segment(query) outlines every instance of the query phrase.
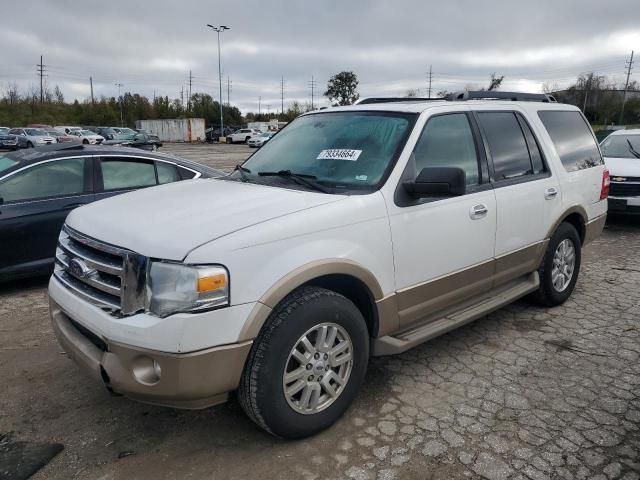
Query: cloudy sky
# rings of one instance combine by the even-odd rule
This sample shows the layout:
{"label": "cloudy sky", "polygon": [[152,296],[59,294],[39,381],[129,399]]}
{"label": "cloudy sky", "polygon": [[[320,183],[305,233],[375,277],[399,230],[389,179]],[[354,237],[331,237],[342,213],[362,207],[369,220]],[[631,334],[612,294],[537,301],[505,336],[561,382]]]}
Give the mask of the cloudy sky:
{"label": "cloudy sky", "polygon": [[285,108],[292,100],[310,101],[312,76],[316,82],[316,104],[325,105],[328,101],[321,96],[331,75],[342,70],[352,70],[359,76],[361,95],[404,95],[410,88],[426,96],[429,65],[433,66],[433,92],[485,85],[492,71],[505,76],[502,90],[540,91],[544,83],[564,88],[582,72],[592,71],[622,82],[625,64],[632,48],[638,53],[635,78],[640,80],[640,0],[539,0],[535,2],[514,0],[449,0],[445,1],[417,0],[314,0],[229,1],[205,0],[108,0],[28,0],[8,16],[5,8],[0,19],[0,84],[4,90],[8,81],[16,81],[23,92],[38,84],[36,65],[43,54],[49,86],[60,85],[67,99],[89,97],[89,76],[93,76],[95,96],[117,96],[119,82],[125,91],[179,97],[181,88],[188,88],[189,69],[193,74],[192,92],[204,91],[218,97],[218,83],[216,33],[205,27],[207,23],[232,27],[222,39],[222,64],[225,101],[227,76],[231,82],[231,101],[244,112],[257,110],[260,96],[263,111],[280,109],[280,82],[284,76]]}

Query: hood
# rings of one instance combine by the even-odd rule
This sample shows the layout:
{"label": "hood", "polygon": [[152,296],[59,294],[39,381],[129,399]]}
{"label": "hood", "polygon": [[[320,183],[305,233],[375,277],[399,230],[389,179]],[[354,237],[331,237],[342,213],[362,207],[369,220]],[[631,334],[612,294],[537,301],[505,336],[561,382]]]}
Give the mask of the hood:
{"label": "hood", "polygon": [[289,189],[226,180],[200,179],[179,182],[143,189],[102,200],[72,211],[67,219],[67,224],[78,231],[99,240],[140,253],[146,256],[171,260],[181,260],[193,249],[218,238],[268,220],[344,199],[344,196]]}
{"label": "hood", "polygon": [[608,157],[604,157],[605,163],[610,173],[610,177],[614,177],[618,176],[625,177],[640,177],[640,159],[636,158],[626,158]]}

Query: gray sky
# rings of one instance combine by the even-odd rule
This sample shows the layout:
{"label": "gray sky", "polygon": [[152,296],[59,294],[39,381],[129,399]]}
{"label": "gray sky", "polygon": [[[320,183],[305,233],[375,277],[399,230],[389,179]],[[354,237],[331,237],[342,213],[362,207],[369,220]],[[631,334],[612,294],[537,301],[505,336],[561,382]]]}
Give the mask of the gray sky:
{"label": "gray sky", "polygon": [[[178,97],[181,87],[188,88],[188,71],[194,72],[192,92],[205,91],[218,98],[217,47],[215,33],[204,26],[208,23],[230,25],[222,40],[224,99],[226,103],[226,76],[232,81],[231,101],[244,112],[257,110],[260,95],[263,109],[280,110],[280,79],[285,78],[285,109],[292,100],[309,101],[311,76],[317,81],[316,104],[329,104],[321,96],[331,75],[342,70],[353,70],[360,79],[360,95],[404,95],[410,88],[426,96],[428,65],[433,64],[433,92],[485,85],[492,71],[505,76],[503,90],[540,91],[543,81],[564,88],[581,72],[592,71],[623,81],[625,61],[633,48],[640,57],[640,0],[564,0],[525,2],[514,0],[475,1],[383,0],[248,1],[174,0],[120,1],[28,0],[12,14],[0,17],[0,84],[4,88],[8,81],[17,81],[22,91],[37,85],[36,64],[43,54],[50,87],[58,83],[68,99],[89,97],[89,75],[93,76],[95,95],[117,96],[116,82],[123,83],[125,91]],[[640,78],[640,58],[635,67],[635,78]]]}

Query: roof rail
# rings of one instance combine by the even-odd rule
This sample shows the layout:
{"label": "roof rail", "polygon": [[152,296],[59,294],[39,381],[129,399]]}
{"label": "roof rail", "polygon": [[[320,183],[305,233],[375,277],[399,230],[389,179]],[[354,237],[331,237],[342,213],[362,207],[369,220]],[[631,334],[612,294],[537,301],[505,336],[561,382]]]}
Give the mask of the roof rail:
{"label": "roof rail", "polygon": [[442,98],[412,97],[367,97],[359,100],[355,103],[356,105],[371,104],[386,103],[409,102],[421,102],[428,101],[445,100]]}
{"label": "roof rail", "polygon": [[474,99],[490,99],[499,100],[522,101],[540,102],[549,103],[557,103],[556,98],[549,94],[528,93],[522,92],[487,91],[465,91],[463,92],[458,92],[447,95],[446,99],[453,101],[464,101]]}

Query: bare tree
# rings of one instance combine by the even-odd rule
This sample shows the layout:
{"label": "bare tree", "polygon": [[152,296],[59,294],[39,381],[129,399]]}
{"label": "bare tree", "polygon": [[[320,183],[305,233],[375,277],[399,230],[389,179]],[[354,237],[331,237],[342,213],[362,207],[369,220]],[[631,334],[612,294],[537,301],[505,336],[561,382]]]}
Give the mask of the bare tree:
{"label": "bare tree", "polygon": [[493,73],[492,73],[490,77],[490,82],[487,91],[491,91],[499,89],[503,81],[504,77],[504,76],[497,77],[495,72]]}
{"label": "bare tree", "polygon": [[65,103],[64,102],[64,97],[63,93],[57,84],[54,89],[54,95],[56,103],[61,104]]}
{"label": "bare tree", "polygon": [[417,97],[418,95],[418,89],[408,89],[406,92],[406,97]]}
{"label": "bare tree", "polygon": [[5,92],[5,98],[7,99],[8,103],[12,105],[18,103],[20,96],[17,83],[15,82],[8,82]]}

